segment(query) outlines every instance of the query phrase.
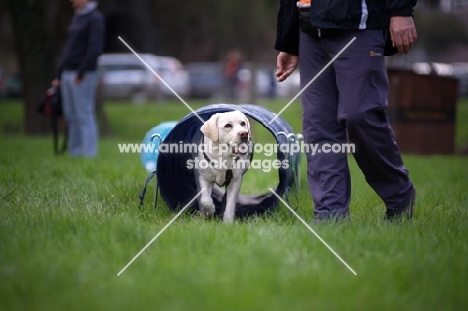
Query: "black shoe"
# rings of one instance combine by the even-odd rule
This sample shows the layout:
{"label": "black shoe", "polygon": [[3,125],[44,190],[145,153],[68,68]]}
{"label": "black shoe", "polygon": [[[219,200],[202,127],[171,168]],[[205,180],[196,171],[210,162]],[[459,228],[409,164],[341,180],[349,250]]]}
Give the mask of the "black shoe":
{"label": "black shoe", "polygon": [[406,207],[400,210],[389,210],[387,209],[385,217],[386,220],[391,220],[389,221],[397,220],[401,220],[404,218],[411,220],[413,216],[413,209],[416,199],[416,189],[413,187],[412,191],[410,195],[409,200]]}

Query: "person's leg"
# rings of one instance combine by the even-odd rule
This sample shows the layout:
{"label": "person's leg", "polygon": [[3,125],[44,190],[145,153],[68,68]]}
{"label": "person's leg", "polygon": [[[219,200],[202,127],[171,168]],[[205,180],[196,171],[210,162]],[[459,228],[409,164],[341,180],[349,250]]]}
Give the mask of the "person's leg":
{"label": "person's leg", "polygon": [[345,120],[350,142],[355,143],[355,152],[354,156],[368,183],[384,201],[389,212],[404,209],[408,203],[413,190],[413,185],[410,180],[407,169],[404,165],[389,122],[386,111],[389,88],[384,58],[385,36],[383,30],[358,30],[354,31],[346,31],[339,40],[333,39],[325,41],[329,53],[337,53],[354,35],[356,39],[333,64],[335,68],[339,93],[339,113],[340,119]]}
{"label": "person's leg", "polygon": [[95,112],[95,95],[97,83],[97,76],[96,72],[86,72],[82,81],[78,84],[74,84],[75,91],[74,93],[74,97],[77,127],[79,128],[81,151],[81,155],[87,157],[93,157],[97,155],[98,134],[98,130]]}
{"label": "person's leg", "polygon": [[[346,143],[346,137],[345,127],[337,121],[338,107],[338,94],[334,69],[329,67],[302,93],[303,123],[303,135],[305,144],[315,144],[319,146],[318,152],[314,155],[309,151],[307,155],[307,175],[309,187],[314,201],[314,213],[319,220],[346,218],[349,214],[349,205],[351,189],[350,180],[350,175],[347,160],[347,155],[342,153],[322,153],[320,149],[323,144]],[[324,50],[320,40],[301,32],[300,47],[300,64],[301,88],[308,84],[325,66],[331,59]]]}
{"label": "person's leg", "polygon": [[74,84],[74,72],[68,71],[64,71],[61,76],[61,88],[60,86],[62,100],[62,104],[64,117],[67,123],[68,131],[68,146],[69,152],[71,156],[77,156],[81,155],[80,133],[77,124],[75,109],[74,96],[75,89]]}

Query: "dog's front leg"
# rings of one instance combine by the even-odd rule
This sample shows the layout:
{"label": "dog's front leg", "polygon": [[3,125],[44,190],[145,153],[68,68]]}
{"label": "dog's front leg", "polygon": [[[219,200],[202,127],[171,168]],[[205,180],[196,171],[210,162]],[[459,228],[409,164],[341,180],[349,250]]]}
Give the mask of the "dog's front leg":
{"label": "dog's front leg", "polygon": [[205,188],[205,191],[203,191],[199,198],[199,210],[203,215],[210,216],[210,217],[214,215],[215,211],[215,205],[211,196],[213,187],[213,183],[211,183],[200,177],[199,182],[202,189]]}
{"label": "dog's front leg", "polygon": [[236,180],[233,180],[228,186],[226,190],[227,192],[226,201],[226,205],[223,217],[223,222],[228,223],[233,223],[235,214],[235,210],[238,197],[242,181],[242,177],[240,177]]}

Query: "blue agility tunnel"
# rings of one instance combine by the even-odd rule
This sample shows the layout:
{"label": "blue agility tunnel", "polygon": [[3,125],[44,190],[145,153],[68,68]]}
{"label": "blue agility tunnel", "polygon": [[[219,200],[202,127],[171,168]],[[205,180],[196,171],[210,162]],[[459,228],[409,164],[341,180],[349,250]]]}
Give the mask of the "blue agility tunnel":
{"label": "blue agility tunnel", "polygon": [[[157,158],[157,164],[155,173],[161,196],[171,211],[177,212],[192,200],[198,193],[195,170],[187,168],[188,161],[194,159],[196,152],[182,152],[160,152]],[[195,112],[206,122],[213,114],[237,110],[241,111],[250,118],[258,122],[271,132],[276,139],[278,145],[291,144],[300,144],[301,134],[295,134],[289,124],[282,117],[277,117],[273,122],[269,123],[277,114],[263,107],[249,104],[236,105],[228,104],[213,104],[200,109]],[[299,175],[300,155],[299,148],[295,148],[294,152],[282,152],[278,146],[277,153],[278,161],[289,160],[288,168],[279,167],[278,172],[279,182],[275,190],[278,195],[288,200],[289,195],[299,186]],[[192,112],[186,116],[171,128],[165,137],[162,143],[168,145],[196,144],[200,143],[203,135],[199,129],[204,123]],[[236,217],[241,218],[255,214],[260,214],[273,211],[280,200],[268,190],[265,194],[255,195],[239,195],[236,207]],[[213,200],[216,207],[216,215],[220,216],[223,212],[222,203],[224,191],[215,185],[212,194]],[[198,210],[198,203],[196,200],[192,205],[192,210]],[[143,200],[145,189],[139,199]]]}
{"label": "blue agility tunnel", "polygon": [[160,124],[154,127],[147,132],[142,142],[143,145],[147,146],[151,146],[153,148],[148,148],[142,151],[140,155],[141,161],[144,167],[148,172],[152,172],[156,171],[157,164],[157,160],[159,155],[159,147],[169,133],[175,126],[177,123],[177,121],[168,121]]}

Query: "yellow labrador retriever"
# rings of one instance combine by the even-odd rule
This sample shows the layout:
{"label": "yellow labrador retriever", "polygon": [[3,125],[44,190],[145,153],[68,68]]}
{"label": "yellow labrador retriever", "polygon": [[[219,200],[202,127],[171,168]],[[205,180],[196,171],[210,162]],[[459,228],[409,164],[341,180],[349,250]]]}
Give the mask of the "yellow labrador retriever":
{"label": "yellow labrador retriever", "polygon": [[226,204],[223,219],[224,223],[232,223],[234,220],[236,204],[242,182],[243,174],[248,170],[250,142],[251,138],[250,125],[247,117],[241,111],[230,111],[232,112],[218,113],[212,115],[210,119],[206,121],[200,130],[204,135],[203,142],[204,148],[198,152],[198,156],[201,161],[205,161],[204,165],[200,165],[198,169],[199,186],[206,189],[199,198],[200,213],[211,217],[215,212],[215,206],[211,196],[214,183],[221,187],[226,186]]}

